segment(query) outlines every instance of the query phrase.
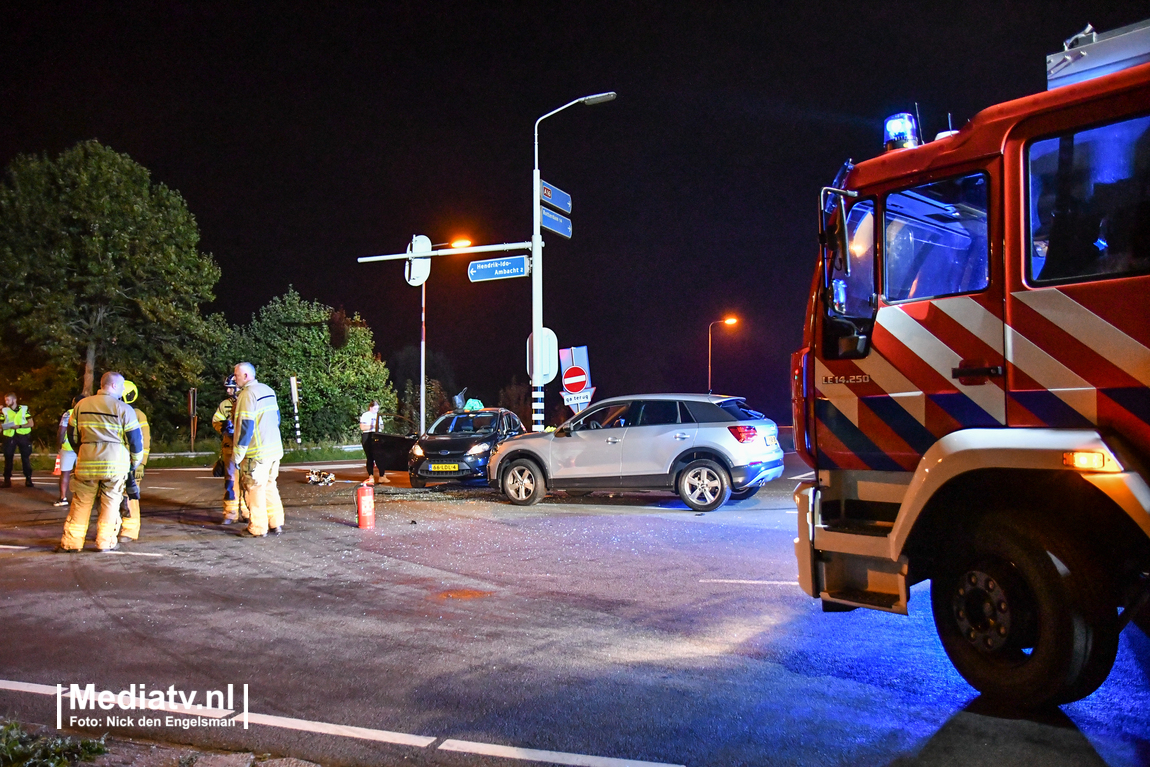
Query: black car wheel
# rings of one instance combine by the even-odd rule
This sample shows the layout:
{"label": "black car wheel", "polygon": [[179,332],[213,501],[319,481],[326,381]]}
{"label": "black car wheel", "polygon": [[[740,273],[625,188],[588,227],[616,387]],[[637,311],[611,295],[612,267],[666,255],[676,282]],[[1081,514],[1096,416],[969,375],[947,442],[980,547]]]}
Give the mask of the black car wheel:
{"label": "black car wheel", "polygon": [[960,553],[937,573],[931,584],[932,609],[939,637],[954,666],[967,681],[990,700],[1012,707],[1033,708],[1069,702],[1090,695],[1105,679],[1114,663],[1118,645],[1117,599],[1106,573],[1080,537],[1054,526],[1049,519],[986,518],[958,548]]}
{"label": "black car wheel", "polygon": [[410,484],[412,488],[425,488],[427,483],[426,479],[414,474],[409,475],[410,480]]}
{"label": "black car wheel", "polygon": [[731,497],[730,479],[725,469],[715,461],[708,459],[700,459],[690,463],[680,474],[677,484],[678,493],[686,505],[697,511],[709,511],[719,508]]}
{"label": "black car wheel", "polygon": [[737,501],[744,500],[753,497],[759,490],[761,486],[752,486],[754,487],[745,488],[738,491],[732,491],[730,498],[730,500]]}
{"label": "black car wheel", "polygon": [[502,491],[512,504],[524,506],[538,503],[546,493],[545,484],[541,470],[534,462],[528,459],[517,459],[509,465],[503,476]]}

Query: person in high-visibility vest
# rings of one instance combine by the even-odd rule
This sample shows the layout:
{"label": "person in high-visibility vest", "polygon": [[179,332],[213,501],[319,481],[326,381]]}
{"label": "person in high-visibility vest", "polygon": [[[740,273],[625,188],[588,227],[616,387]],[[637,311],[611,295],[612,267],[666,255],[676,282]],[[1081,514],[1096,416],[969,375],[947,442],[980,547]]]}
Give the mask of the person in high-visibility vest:
{"label": "person in high-visibility vest", "polygon": [[221,461],[223,465],[225,482],[223,505],[224,516],[221,524],[229,525],[241,518],[248,520],[246,508],[241,509],[241,502],[236,486],[237,468],[233,453],[235,431],[233,417],[237,389],[235,375],[229,375],[224,382],[227,397],[219,403],[212,420],[213,427],[221,436]]}
{"label": "person in high-visibility vest", "polygon": [[[58,425],[57,440],[59,447],[57,459],[60,471],[59,485],[60,489],[59,498],[53,505],[59,507],[69,505],[69,500],[70,479],[76,463],[76,454],[67,436],[67,428],[70,420],[72,409],[68,408],[62,415]],[[72,408],[77,404],[81,397],[74,397],[72,403]]]}
{"label": "person in high-visibility vest", "polygon": [[14,454],[18,447],[20,452],[22,469],[27,487],[33,487],[31,457],[32,447],[30,433],[35,424],[28,412],[27,406],[18,404],[17,394],[10,392],[5,395],[5,406],[2,410],[4,446],[4,474],[3,487],[10,488]]}
{"label": "person in high-visibility vest", "polygon": [[257,381],[254,366],[246,361],[235,365],[234,373],[239,390],[233,417],[236,425],[236,434],[233,453],[238,469],[240,483],[249,512],[249,526],[243,533],[250,538],[267,536],[269,529],[278,535],[282,532],[284,513],[277,482],[280,461],[284,454],[280,430],[280,413],[275,392],[270,387]]}
{"label": "person in high-visibility vest", "polygon": [[101,379],[101,387],[97,394],[82,399],[75,407],[68,426],[68,439],[77,452],[77,462],[72,483],[73,497],[58,551],[77,552],[83,549],[93,508],[98,498],[99,504],[96,538],[96,547],[103,552],[115,550],[118,546],[117,538],[121,525],[120,503],[128,474],[134,471],[143,454],[143,437],[137,418],[132,408],[120,400],[125,385],[122,374],[109,371]]}
{"label": "person in high-visibility vest", "polygon": [[[138,408],[132,408],[140,427],[142,442],[142,452],[140,460],[135,466],[134,483],[129,480],[123,502],[126,507],[127,514],[122,514],[122,525],[119,538],[120,542],[134,541],[138,539],[141,521],[140,510],[140,493],[146,465],[150,451],[150,426],[144,413]],[[132,406],[138,397],[138,387],[131,381],[125,381],[121,400]]]}

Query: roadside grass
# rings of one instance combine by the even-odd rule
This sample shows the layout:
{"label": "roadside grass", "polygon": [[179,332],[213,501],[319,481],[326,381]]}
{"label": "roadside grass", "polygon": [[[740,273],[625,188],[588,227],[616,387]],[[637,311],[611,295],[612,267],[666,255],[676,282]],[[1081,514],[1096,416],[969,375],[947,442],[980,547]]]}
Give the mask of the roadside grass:
{"label": "roadside grass", "polygon": [[76,740],[69,737],[34,735],[24,730],[18,722],[0,719],[0,767],[69,767],[80,761],[90,761],[96,756],[108,753],[102,736],[99,740],[84,739]]}
{"label": "roadside grass", "polygon": [[[365,457],[361,447],[350,450],[345,450],[333,444],[304,446],[296,449],[286,448],[285,456],[281,463],[287,464],[329,461],[364,461]],[[168,457],[151,457],[147,463],[148,468],[180,468],[213,467],[219,455],[219,442],[202,446],[197,442],[197,448],[206,447],[205,454],[195,455],[179,455]],[[49,454],[40,453],[32,456],[33,469],[38,472],[52,472],[55,466],[55,453]],[[168,451],[152,448],[152,454]],[[17,455],[17,473],[19,459]]]}

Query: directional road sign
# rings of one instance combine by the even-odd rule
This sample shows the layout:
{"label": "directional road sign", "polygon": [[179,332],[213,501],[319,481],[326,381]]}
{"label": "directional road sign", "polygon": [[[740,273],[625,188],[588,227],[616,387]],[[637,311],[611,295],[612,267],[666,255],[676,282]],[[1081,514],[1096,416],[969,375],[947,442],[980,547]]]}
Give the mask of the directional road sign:
{"label": "directional road sign", "polygon": [[527,276],[529,272],[528,263],[528,257],[524,255],[518,255],[470,262],[468,269],[468,277],[471,282],[487,281]]}
{"label": "directional road sign", "polygon": [[571,195],[544,181],[541,181],[541,201],[550,205],[566,213],[571,213],[572,207],[572,200]]}
{"label": "directional road sign", "polygon": [[587,381],[587,375],[584,369],[576,365],[572,365],[565,370],[562,376],[562,384],[564,389],[568,392],[573,394],[580,392],[586,387]]}
{"label": "directional road sign", "polygon": [[572,223],[570,219],[552,211],[549,209],[540,207],[541,219],[541,226],[566,238],[570,239],[572,235]]}

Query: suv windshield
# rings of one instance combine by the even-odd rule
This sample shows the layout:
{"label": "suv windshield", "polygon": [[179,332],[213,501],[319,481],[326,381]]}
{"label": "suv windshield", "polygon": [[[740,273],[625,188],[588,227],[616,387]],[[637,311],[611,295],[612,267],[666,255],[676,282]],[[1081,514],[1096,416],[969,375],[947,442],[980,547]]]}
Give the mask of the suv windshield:
{"label": "suv windshield", "polygon": [[493,432],[496,424],[497,414],[488,412],[479,413],[450,413],[443,416],[434,423],[427,432],[433,435],[483,433]]}

